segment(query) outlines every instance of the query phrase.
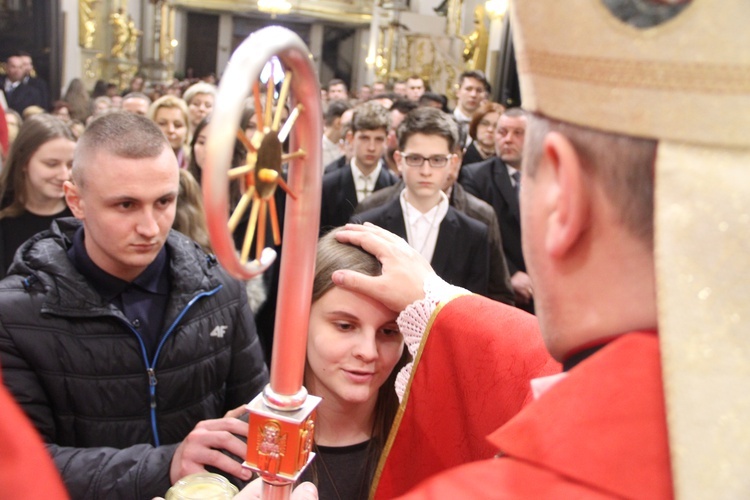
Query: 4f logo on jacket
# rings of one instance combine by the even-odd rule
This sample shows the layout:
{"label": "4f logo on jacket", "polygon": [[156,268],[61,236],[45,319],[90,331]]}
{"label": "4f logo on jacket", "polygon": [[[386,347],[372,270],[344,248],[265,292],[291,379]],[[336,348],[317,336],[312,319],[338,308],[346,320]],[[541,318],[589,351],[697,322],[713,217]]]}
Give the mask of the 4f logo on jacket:
{"label": "4f logo on jacket", "polygon": [[209,335],[210,337],[214,337],[223,338],[226,332],[228,327],[225,325],[219,325],[214,328]]}

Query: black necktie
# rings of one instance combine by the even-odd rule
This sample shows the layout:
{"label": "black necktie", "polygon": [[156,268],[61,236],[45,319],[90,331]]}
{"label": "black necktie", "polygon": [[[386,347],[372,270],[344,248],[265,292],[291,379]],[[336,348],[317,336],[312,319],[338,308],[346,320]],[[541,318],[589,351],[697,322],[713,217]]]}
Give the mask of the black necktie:
{"label": "black necktie", "polygon": [[518,170],[512,174],[512,178],[514,179],[515,184],[514,186],[517,196],[520,200],[520,184],[521,174]]}

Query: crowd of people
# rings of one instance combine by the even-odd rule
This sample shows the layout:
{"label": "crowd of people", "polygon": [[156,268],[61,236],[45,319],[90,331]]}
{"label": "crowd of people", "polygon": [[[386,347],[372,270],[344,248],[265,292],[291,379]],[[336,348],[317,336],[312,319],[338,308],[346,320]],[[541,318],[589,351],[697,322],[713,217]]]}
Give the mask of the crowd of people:
{"label": "crowd of people", "polygon": [[[217,86],[203,81],[156,96],[138,75],[124,92],[103,84],[89,94],[77,78],[71,82],[63,100],[48,104],[8,100],[8,135],[1,177],[0,246],[5,289],[0,299],[9,304],[39,291],[38,302],[13,307],[18,315],[36,318],[21,331],[90,332],[91,339],[64,345],[64,362],[50,358],[44,334],[21,337],[4,317],[4,338],[13,348],[2,353],[4,380],[40,432],[72,496],[159,496],[178,478],[211,465],[241,483],[250,477],[229,454],[243,457],[244,442],[234,437],[217,441],[223,434],[242,435],[246,424],[236,419],[244,397],[258,392],[266,382],[273,336],[275,298],[276,267],[266,277],[238,286],[220,270],[211,254],[200,192],[206,142]],[[462,188],[459,178],[471,116],[488,97],[489,84],[480,72],[467,72],[458,81],[459,106],[454,114],[446,112],[446,97],[428,93],[421,77],[408,78],[405,86],[374,84],[351,97],[345,81],[334,79],[324,87],[325,163],[320,245],[312,311],[305,382],[312,394],[323,395],[315,447],[319,458],[303,477],[316,483],[323,497],[367,498],[399,402],[393,385],[399,372],[412,358],[395,323],[396,314],[375,302],[334,286],[330,276],[335,269],[349,268],[377,276],[381,267],[371,254],[337,242],[331,230],[353,220],[376,220],[381,212],[395,215],[380,224],[407,238],[451,283],[512,305],[515,299],[503,251],[501,230],[494,209]],[[254,102],[248,102],[241,125],[250,140],[257,128]],[[201,332],[217,340],[199,350],[182,351]],[[6,95],[19,97],[34,78],[29,70]],[[245,163],[247,151],[238,139],[233,156],[233,167]],[[94,395],[103,391],[120,396],[103,410]],[[50,380],[77,381],[73,400],[64,385],[49,388]],[[355,382],[330,376],[331,367],[342,365]],[[107,462],[93,474],[82,474],[94,459]],[[196,379],[192,393],[178,390],[176,383]],[[123,340],[131,346],[120,351],[114,364],[109,353]],[[232,205],[240,201],[240,186],[232,185]],[[214,447],[229,452],[216,458],[206,452]],[[11,76],[15,54],[8,58],[6,73]],[[136,388],[144,381],[142,400]],[[90,418],[98,423],[81,427]]]}
{"label": "crowd of people", "polygon": [[[418,74],[402,81],[364,85],[352,96],[345,81],[334,78],[323,87],[323,170],[319,241],[311,302],[304,383],[310,393],[324,398],[318,408],[313,449],[317,456],[301,477],[295,498],[537,498],[670,498],[674,495],[661,374],[654,237],[654,182],[662,131],[644,133],[618,125],[607,126],[550,104],[555,89],[531,85],[547,76],[533,66],[523,89],[532,96],[526,109],[492,103],[489,83],[482,72],[468,70],[457,77],[455,109]],[[32,424],[44,443],[44,452],[32,430],[20,434],[44,464],[38,490],[51,498],[64,497],[57,474],[72,498],[149,498],[162,496],[176,481],[194,472],[216,471],[250,492],[254,475],[240,463],[248,450],[246,404],[268,383],[279,267],[246,284],[229,277],[211,253],[200,192],[216,82],[178,83],[150,94],[139,76],[124,93],[103,83],[91,95],[74,79],[62,100],[52,104],[22,52],[6,59],[5,94],[0,182],[0,362],[3,385]],[[259,125],[254,101],[248,101],[239,126],[250,141]],[[681,14],[687,2],[654,6],[656,23]],[[531,7],[518,9],[522,24],[555,22]],[[236,140],[231,166],[243,165],[248,155],[241,140]],[[242,185],[229,186],[232,210],[240,200]],[[626,123],[634,110],[619,106]],[[56,471],[39,457],[50,455]],[[278,190],[279,214],[285,201]]]}

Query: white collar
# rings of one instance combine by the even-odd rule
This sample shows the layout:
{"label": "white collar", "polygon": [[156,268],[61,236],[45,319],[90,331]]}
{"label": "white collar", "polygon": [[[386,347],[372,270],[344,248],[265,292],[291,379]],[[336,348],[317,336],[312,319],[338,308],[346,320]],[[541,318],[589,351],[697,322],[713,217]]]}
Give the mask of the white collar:
{"label": "white collar", "polygon": [[423,214],[415,207],[407,201],[407,190],[403,189],[399,199],[404,219],[404,224],[406,232],[407,242],[415,249],[430,263],[433,259],[441,224],[449,209],[449,204],[447,196],[440,190],[440,201],[427,212]]}
{"label": "white collar", "polygon": [[363,174],[359,168],[357,167],[355,158],[352,158],[350,162],[350,166],[355,188],[357,195],[357,201],[360,202],[376,190],[375,187],[382,168],[380,159],[375,169],[368,175]]}
{"label": "white collar", "polygon": [[461,111],[460,107],[457,106],[454,110],[453,114],[456,120],[463,123],[467,123],[470,122],[472,117],[465,114]]}
{"label": "white collar", "polygon": [[518,171],[520,174],[520,170],[507,164],[503,162],[505,165],[509,176],[511,180],[511,182],[515,184],[514,175]]}
{"label": "white collar", "polygon": [[363,174],[361,170],[357,167],[355,156],[350,161],[350,166],[353,178],[355,179],[355,185],[358,179],[363,180],[371,180],[376,181],[380,173],[382,165],[381,166],[382,160],[379,160],[377,165],[373,171],[368,175]]}
{"label": "white collar", "polygon": [[413,225],[422,218],[428,220],[432,220],[435,215],[438,219],[438,225],[448,212],[449,200],[446,194],[442,191],[439,192],[440,196],[440,200],[438,203],[425,213],[420,212],[417,208],[408,201],[407,196],[407,189],[403,189],[400,194],[400,201],[407,225]]}

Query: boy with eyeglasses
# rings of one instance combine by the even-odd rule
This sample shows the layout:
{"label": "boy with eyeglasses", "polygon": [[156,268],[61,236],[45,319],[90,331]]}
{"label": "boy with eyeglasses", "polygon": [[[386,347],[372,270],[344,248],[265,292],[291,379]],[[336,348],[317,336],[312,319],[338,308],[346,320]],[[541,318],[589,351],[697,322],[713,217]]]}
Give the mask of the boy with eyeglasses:
{"label": "boy with eyeglasses", "polygon": [[408,114],[398,130],[399,150],[393,154],[405,185],[399,197],[384,205],[364,212],[354,217],[353,222],[370,222],[402,237],[430,262],[436,273],[447,282],[483,295],[487,294],[489,267],[488,229],[486,225],[469,217],[450,206],[447,196],[442,190],[451,174],[455,174],[460,159],[452,152],[458,139],[457,125],[450,116],[435,108],[418,108]]}

